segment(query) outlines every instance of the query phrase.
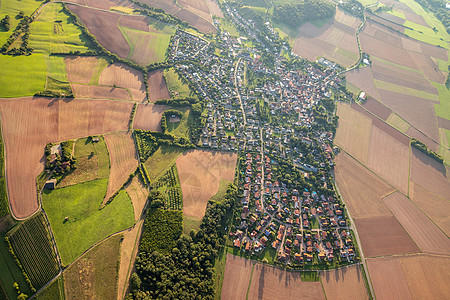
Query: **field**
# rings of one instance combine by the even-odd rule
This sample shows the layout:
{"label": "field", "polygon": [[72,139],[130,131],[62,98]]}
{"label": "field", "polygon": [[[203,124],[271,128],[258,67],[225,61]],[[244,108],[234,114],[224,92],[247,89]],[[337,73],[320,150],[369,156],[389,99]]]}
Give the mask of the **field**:
{"label": "field", "polygon": [[395,190],[363,166],[346,154],[342,153],[337,156],[335,160],[336,165],[335,169],[336,183],[353,218],[357,218],[380,217],[393,215],[380,198]]}
{"label": "field", "polygon": [[400,131],[404,133],[409,129],[410,125],[404,120],[396,114],[395,113],[391,113],[391,114],[386,121],[387,123],[395,128]]}
{"label": "field", "polygon": [[72,83],[71,86],[73,90],[74,95],[76,98],[87,99],[106,99],[115,100],[127,100],[131,101],[132,99],[129,91],[123,88],[116,87],[102,86],[85,85],[81,84],[76,84]]}
{"label": "field", "polygon": [[133,100],[137,102],[143,102],[146,96],[142,73],[133,69],[127,65],[119,64],[113,64],[105,68],[101,74],[99,80],[99,85],[114,86],[121,87],[125,89],[130,93]]}
{"label": "field", "polygon": [[365,281],[361,270],[361,266],[355,265],[350,267],[327,271],[320,272],[321,280],[327,299],[369,299],[367,289],[365,285]]}
{"label": "field", "polygon": [[183,197],[183,214],[200,218],[202,218],[205,212],[207,203],[210,198],[218,192],[221,178],[232,181],[234,178],[237,155],[233,153],[225,153],[205,151],[189,151],[178,157],[176,161]]}
{"label": "field", "polygon": [[407,198],[399,193],[395,193],[383,199],[403,227],[423,252],[431,253],[450,254],[450,241],[446,235],[421,211]]}
{"label": "field", "polygon": [[64,285],[63,276],[60,276],[55,280],[41,292],[36,297],[37,300],[64,300],[65,298],[64,289]]}
{"label": "field", "polygon": [[133,204],[133,205],[135,220],[136,221],[140,218],[147,200],[148,192],[147,188],[143,185],[139,179],[135,176],[132,180],[130,184],[125,187],[125,189],[130,197]]}
{"label": "field", "polygon": [[92,100],[60,101],[41,98],[23,98],[19,99],[0,99],[0,107],[2,111],[3,133],[6,152],[7,173],[9,198],[14,215],[19,218],[27,217],[37,210],[38,206],[36,195],[35,182],[36,178],[43,170],[43,161],[44,147],[46,143],[60,141],[77,138],[81,136],[104,134],[127,129],[129,118],[133,104],[124,102]]}
{"label": "field", "polygon": [[68,79],[71,83],[76,83],[89,84],[92,77],[96,68],[99,63],[99,59],[96,57],[67,57],[65,60],[66,67]]}
{"label": "field", "polygon": [[149,101],[152,102],[162,99],[169,99],[170,97],[168,89],[165,80],[163,76],[163,71],[161,70],[156,70],[156,71],[149,72],[148,77]]}
{"label": "field", "polygon": [[[394,115],[396,115],[391,112],[392,111],[378,101],[371,97],[369,97],[366,102],[362,105],[362,107],[370,112],[384,121],[386,121]],[[367,71],[367,68],[363,69]],[[348,80],[348,75],[347,78]]]}
{"label": "field", "polygon": [[146,160],[145,165],[149,174],[150,180],[155,180],[167,170],[171,166],[175,163],[178,156],[184,152],[185,150],[181,148],[162,145]]}
{"label": "field", "polygon": [[56,257],[55,251],[45,224],[44,225],[45,220],[43,214],[38,214],[38,215],[28,220],[12,230],[8,234],[9,240],[14,250],[14,252],[19,259],[24,269],[31,281],[35,289],[38,290],[42,287],[55,276],[59,273],[59,266]]}
{"label": "field", "polygon": [[[5,158],[4,147],[3,138],[1,134],[0,136],[0,220],[4,217],[9,214],[9,204],[8,199],[6,182],[5,173]],[[1,231],[1,225],[0,227],[0,233]]]}
{"label": "field", "polygon": [[135,116],[133,124],[133,127],[136,129],[148,130],[153,131],[161,131],[161,118],[164,111],[165,107],[160,105],[146,104],[139,104],[137,107]]}
{"label": "field", "polygon": [[159,177],[157,182],[152,183],[151,189],[158,191],[161,195],[164,201],[164,205],[166,209],[177,210],[183,210],[183,199],[176,165],[174,164],[167,170],[165,174]]}
{"label": "field", "polygon": [[113,201],[100,210],[99,208],[105,196],[107,187],[107,179],[98,179],[91,181],[51,191],[45,190],[42,196],[42,200],[52,227],[63,265],[66,265],[73,261],[92,245],[113,233],[120,231],[133,225],[134,221],[133,208],[131,201],[126,191],[122,191],[115,197]]}
{"label": "field", "polygon": [[173,68],[169,69],[164,69],[163,74],[167,87],[167,88],[172,98],[173,97],[187,97],[191,95],[191,92],[187,84],[184,84],[181,80],[179,76],[174,70]]}
{"label": "field", "polygon": [[254,264],[250,260],[229,254],[227,256],[222,289],[222,299],[226,300],[230,299],[245,299],[248,292],[248,288],[250,284]]}
{"label": "field", "polygon": [[118,190],[127,179],[130,174],[134,172],[138,165],[136,149],[135,150],[134,141],[130,133],[119,133],[111,135],[105,135],[106,144],[108,148],[111,165],[107,193],[105,199],[107,200],[114,192]]}
{"label": "field", "polygon": [[368,257],[384,256],[398,254],[420,252],[413,240],[409,237],[407,232],[402,227],[400,223],[392,216],[384,216],[386,217],[362,218],[356,218],[355,221],[365,256]]}
{"label": "field", "polygon": [[118,265],[120,257],[120,248],[123,236],[121,235],[115,235],[97,245],[71,265],[64,271],[64,279],[66,299],[116,299],[117,293],[117,289]]}

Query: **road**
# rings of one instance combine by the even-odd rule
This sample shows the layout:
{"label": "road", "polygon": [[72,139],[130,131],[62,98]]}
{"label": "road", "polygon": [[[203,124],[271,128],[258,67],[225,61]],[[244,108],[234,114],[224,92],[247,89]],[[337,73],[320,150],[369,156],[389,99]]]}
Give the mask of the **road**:
{"label": "road", "polygon": [[238,70],[241,59],[242,58],[239,58],[236,64],[234,71],[234,79],[237,95],[239,99],[241,108],[243,115],[244,126],[246,126],[247,122],[246,121],[246,117],[245,112],[243,106],[242,99],[240,94],[239,89],[237,82],[237,70]]}

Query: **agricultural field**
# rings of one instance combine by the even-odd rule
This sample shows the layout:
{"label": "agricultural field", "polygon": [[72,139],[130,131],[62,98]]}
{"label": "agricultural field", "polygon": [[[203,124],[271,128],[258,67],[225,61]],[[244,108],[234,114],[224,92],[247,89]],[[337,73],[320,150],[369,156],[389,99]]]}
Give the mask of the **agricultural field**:
{"label": "agricultural field", "polygon": [[136,102],[144,102],[146,95],[145,90],[144,79],[142,73],[126,65],[122,64],[111,64],[103,70],[100,76],[99,81],[100,85],[121,87],[127,90],[130,94],[132,99]]}
{"label": "agricultural field", "polygon": [[[107,187],[107,179],[98,179],[50,191],[44,190],[42,197],[43,205],[46,211],[51,224],[63,265],[67,265],[72,262],[90,247],[109,235],[127,228],[133,225],[134,220],[133,206],[127,192],[123,190],[115,197],[113,201],[101,209],[100,206],[106,193]],[[72,233],[67,236],[67,232]]]}
{"label": "agricultural field", "polygon": [[9,204],[8,199],[6,182],[5,173],[5,158],[4,147],[3,138],[1,134],[0,136],[0,219],[1,219],[9,214],[10,210],[9,209]]}
{"label": "agricultural field", "polygon": [[36,211],[38,207],[35,185],[36,178],[43,170],[43,161],[40,161],[44,153],[44,146],[49,142],[54,142],[72,139],[82,136],[105,134],[122,130],[127,130],[128,122],[132,107],[131,103],[115,101],[93,100],[60,101],[42,98],[23,98],[18,101],[14,99],[0,99],[0,107],[2,111],[2,127],[6,153],[8,188],[8,194],[13,214],[17,217],[22,218],[28,217]]}
{"label": "agricultural field", "polygon": [[189,88],[187,84],[183,83],[179,76],[172,67],[171,69],[166,69],[163,71],[163,75],[167,86],[167,88],[171,97],[187,97],[191,95],[191,91]]}
{"label": "agricultural field", "polygon": [[103,298],[108,299],[116,299],[117,293],[118,266],[120,258],[120,251],[123,235],[119,234],[111,237],[92,248],[64,271],[65,299],[99,299]]}
{"label": "agricultural field", "polygon": [[136,129],[155,131],[161,131],[161,118],[165,108],[164,106],[150,104],[146,104],[139,104],[137,107],[135,116],[133,126]]}
{"label": "agricultural field", "polygon": [[64,300],[65,298],[64,289],[64,285],[63,276],[60,276],[55,280],[42,291],[36,297],[37,300]]}
{"label": "agricultural field", "polygon": [[133,205],[135,220],[136,221],[140,218],[142,214],[147,200],[148,192],[147,188],[143,185],[141,181],[135,176],[132,180],[125,188],[126,191],[130,197],[133,204]]}
{"label": "agricultural field", "polygon": [[172,146],[161,145],[145,162],[146,167],[150,178],[150,180],[155,180],[166,171],[167,171],[169,167],[173,165],[176,161],[179,155],[186,151],[184,149]]}
{"label": "agricultural field", "polygon": [[148,77],[149,100],[151,102],[152,102],[163,99],[169,99],[170,95],[163,74],[163,70],[157,70],[155,71],[149,72]]}
{"label": "agricultural field", "polygon": [[226,153],[196,150],[189,151],[179,156],[176,161],[181,188],[183,196],[183,215],[193,216],[198,218],[202,218],[204,214],[208,200],[218,192],[221,179],[232,181],[234,177],[237,155],[233,153]]}
{"label": "agricultural field", "polygon": [[249,286],[251,282],[253,270],[254,263],[251,261],[241,257],[228,254],[226,260],[222,291],[221,299],[242,299],[246,298]]}
{"label": "agricultural field", "polygon": [[152,184],[152,190],[159,192],[164,200],[164,205],[166,209],[177,210],[183,210],[183,199],[176,165],[174,164],[167,170],[165,174],[158,178],[158,181]]}
{"label": "agricultural field", "polygon": [[320,272],[321,280],[327,299],[369,299],[368,292],[366,287],[364,278],[361,270],[361,266],[356,265],[343,268],[339,269]]}

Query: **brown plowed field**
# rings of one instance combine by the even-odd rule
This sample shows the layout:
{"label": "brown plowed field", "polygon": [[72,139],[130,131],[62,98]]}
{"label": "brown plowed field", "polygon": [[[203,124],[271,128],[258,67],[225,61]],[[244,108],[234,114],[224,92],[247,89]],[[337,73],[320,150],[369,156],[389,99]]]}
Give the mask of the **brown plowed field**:
{"label": "brown plowed field", "polygon": [[321,277],[322,283],[327,299],[340,299],[344,300],[351,299],[369,299],[363,275],[361,271],[361,267],[359,265],[350,266],[350,267],[327,271],[321,272]]}
{"label": "brown plowed field", "polygon": [[205,33],[216,33],[216,30],[214,26],[206,20],[202,18],[190,11],[186,9],[181,10],[174,15],[185,21],[190,25],[193,27],[197,28],[200,32]]}
{"label": "brown plowed field", "polygon": [[110,65],[104,69],[100,76],[99,81],[100,85],[116,86],[124,88],[130,91],[133,100],[137,102],[141,102],[145,100],[146,95],[145,91],[145,87],[142,73],[126,65],[117,63]]}
{"label": "brown plowed field", "polygon": [[423,252],[450,254],[450,239],[421,211],[407,198],[403,195],[399,193],[395,193],[383,199],[386,204],[403,227],[413,239]]}
{"label": "brown plowed field", "polygon": [[377,116],[383,120],[386,121],[391,114],[391,110],[382,104],[378,101],[371,97],[368,98],[368,99],[363,105],[364,108],[373,114]]}
{"label": "brown plowed field", "polygon": [[190,11],[209,22],[212,22],[212,19],[209,10],[208,6],[205,2],[205,0],[179,0],[179,4]]}
{"label": "brown plowed field", "polygon": [[149,30],[148,21],[147,23],[147,18],[148,17],[142,16],[121,15],[118,25],[137,30],[148,32]]}
{"label": "brown plowed field", "polygon": [[127,129],[128,122],[132,107],[132,103],[104,100],[56,100],[44,98],[34,98],[28,97],[17,99],[0,99],[3,133],[6,151],[6,168],[9,198],[14,215],[19,218],[26,218],[38,209],[35,184],[36,177],[43,171],[44,161],[44,147],[46,143],[67,140],[85,136],[105,134]]}
{"label": "brown plowed field", "polygon": [[248,288],[250,284],[250,279],[252,272],[252,268],[254,264],[250,260],[229,254],[228,253],[225,267],[223,284],[221,298],[225,300],[245,299],[246,297]]}
{"label": "brown plowed field", "polygon": [[367,166],[372,170],[401,191],[406,194],[408,192],[409,158],[409,145],[400,142],[376,126],[372,126],[370,138],[370,142],[368,154]]}
{"label": "brown plowed field", "polygon": [[348,155],[343,152],[336,157],[335,161],[336,165],[335,170],[336,183],[352,216],[356,218],[388,216],[392,215],[381,199],[385,195],[395,190]]}
{"label": "brown plowed field", "polygon": [[424,72],[426,77],[430,80],[437,82],[441,84],[445,83],[446,77],[439,69],[438,65],[428,56],[425,55],[421,53],[410,52],[411,56],[420,70]]}
{"label": "brown plowed field", "polygon": [[163,70],[157,70],[149,73],[148,74],[148,79],[149,97],[150,102],[153,102],[162,99],[169,99],[170,95],[163,75]]}
{"label": "brown plowed field", "polygon": [[439,150],[439,145],[438,143],[422,133],[423,132],[418,131],[415,127],[410,126],[406,132],[407,135],[411,137],[415,138],[419,140],[425,144],[431,149],[436,152],[440,151]]}
{"label": "brown plowed field", "polygon": [[139,104],[137,107],[133,125],[134,129],[138,129],[156,131],[161,131],[161,118],[164,111],[165,107],[160,105],[146,104]]}
{"label": "brown plowed field", "polygon": [[173,14],[181,9],[176,5],[174,1],[170,0],[139,0],[139,2],[147,4],[147,5],[163,9],[166,13]]}
{"label": "brown plowed field", "polygon": [[186,215],[201,218],[204,216],[208,200],[218,192],[220,180],[224,179],[232,182],[234,178],[237,158],[237,154],[228,152],[217,152],[198,150],[191,150],[179,156],[176,161],[183,197],[183,214]]}
{"label": "brown plowed field", "polygon": [[67,57],[65,60],[67,73],[69,82],[80,83],[88,84],[93,75],[98,62],[98,57]]}
{"label": "brown plowed field", "polygon": [[[282,299],[290,300],[299,299],[325,299],[325,297],[320,281],[314,282],[301,282],[301,273],[297,272],[290,272],[261,264],[255,264],[247,300],[248,299],[267,299],[265,300]],[[237,299],[245,299],[243,298],[234,298]]]}
{"label": "brown plowed field", "polygon": [[389,255],[410,253],[421,252],[405,230],[396,219],[394,216],[387,216],[385,217],[363,218],[355,218],[355,221],[362,245],[363,251],[366,257],[372,257]]}
{"label": "brown plowed field", "polygon": [[134,213],[136,221],[140,218],[147,200],[148,192],[147,188],[143,185],[137,177],[134,177],[129,185],[125,188],[132,201],[133,205]]}
{"label": "brown plowed field", "polygon": [[209,10],[211,14],[211,15],[216,16],[222,18],[224,17],[223,13],[220,8],[216,1],[214,0],[205,0],[205,1],[208,6]]}
{"label": "brown plowed field", "polygon": [[447,50],[443,48],[438,47],[427,43],[420,43],[421,49],[421,51],[416,51],[430,57],[434,57],[443,60],[447,60],[448,56],[447,54]]}
{"label": "brown plowed field", "polygon": [[71,86],[74,94],[76,98],[87,98],[104,99],[108,99],[131,100],[130,93],[126,90],[122,88],[116,88],[109,86],[97,86],[81,84],[76,84],[72,83]]}
{"label": "brown plowed field", "polygon": [[379,95],[378,90],[374,83],[372,76],[372,69],[368,67],[356,69],[346,73],[346,81],[355,86],[359,89],[363,91],[367,94],[378,99],[379,99]]}
{"label": "brown plowed field", "polygon": [[370,15],[370,19],[367,20],[370,22],[377,22],[390,27],[394,30],[404,33],[405,29],[404,27],[394,23],[388,20],[381,18],[377,15],[373,14],[374,15]]}
{"label": "brown plowed field", "polygon": [[104,136],[108,149],[111,162],[110,173],[107,192],[105,198],[105,202],[119,189],[129,176],[137,168],[138,164],[137,156],[133,138],[132,139],[131,133],[116,133],[118,134],[106,135]]}
{"label": "brown plowed field", "polygon": [[450,236],[450,216],[448,213],[450,210],[450,202],[431,193],[424,188],[417,184],[410,182],[410,199],[432,220],[435,224],[441,228],[447,236]]}
{"label": "brown plowed field", "polygon": [[339,117],[339,124],[336,133],[335,143],[344,149],[354,157],[365,163],[367,160],[368,151],[369,147],[372,121],[369,117],[363,115],[355,110],[347,104],[337,102],[337,114]]}
{"label": "brown plowed field", "polygon": [[410,179],[414,182],[424,187],[429,191],[447,200],[450,200],[450,185],[449,176],[444,166],[435,160],[428,156],[422,152],[412,147],[411,164],[411,172]]}
{"label": "brown plowed field", "polygon": [[438,126],[441,128],[444,128],[450,130],[450,120],[443,118],[438,116],[437,118],[438,122]]}
{"label": "brown plowed field", "polygon": [[68,8],[79,17],[86,26],[91,34],[95,36],[100,44],[110,51],[115,53],[122,58],[126,58],[130,50],[128,43],[118,28],[117,25],[120,15],[115,13],[112,13],[81,6],[73,5],[68,5]]}

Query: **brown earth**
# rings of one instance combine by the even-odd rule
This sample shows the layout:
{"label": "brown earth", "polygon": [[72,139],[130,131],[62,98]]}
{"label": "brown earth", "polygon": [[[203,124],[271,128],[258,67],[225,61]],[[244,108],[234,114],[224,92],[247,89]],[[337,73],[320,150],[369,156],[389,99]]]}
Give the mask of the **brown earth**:
{"label": "brown earth", "polygon": [[421,50],[416,52],[422,53],[427,56],[432,57],[433,57],[446,61],[448,58],[447,50],[443,48],[439,47],[426,43],[420,43]]}
{"label": "brown earth", "polygon": [[450,130],[450,120],[437,116],[439,117],[437,117],[438,125],[440,128],[444,128],[448,130]]}
{"label": "brown earth", "polygon": [[429,80],[434,81],[440,84],[444,84],[446,80],[446,76],[440,71],[438,66],[430,57],[425,55],[421,53],[410,52],[410,54],[413,59],[418,67],[418,69],[422,70],[425,74],[425,75]]}
{"label": "brown earth", "polygon": [[163,9],[166,13],[173,14],[176,12],[177,12],[181,9],[175,4],[175,2],[171,0],[139,0],[139,2],[147,4],[147,5]]}
{"label": "brown earth", "polygon": [[154,102],[161,99],[169,99],[170,95],[163,75],[163,70],[157,70],[148,73],[148,80],[149,98],[150,102]]}
{"label": "brown earth", "polygon": [[127,192],[130,197],[133,204],[135,219],[138,220],[141,216],[143,212],[147,199],[148,194],[148,190],[141,182],[137,177],[134,177],[129,185],[128,184],[125,188]]}
{"label": "brown earth", "polygon": [[391,255],[397,254],[414,253],[420,251],[414,242],[396,219],[394,216],[386,216],[385,217],[363,218],[355,218],[355,222],[361,242],[364,253],[366,257],[371,257]]}
{"label": "brown earth", "polygon": [[186,9],[182,9],[182,10],[176,13],[175,16],[185,21],[190,25],[193,27],[197,28],[200,32],[205,33],[216,33],[216,30],[214,26],[206,20],[200,17],[194,13]]}
{"label": "brown earth", "polygon": [[127,100],[131,101],[130,93],[126,90],[122,88],[115,88],[111,86],[96,86],[92,85],[76,84],[72,83],[71,86],[74,94],[76,98],[87,98],[104,99],[108,99]]}
{"label": "brown earth", "polygon": [[212,19],[209,10],[208,6],[205,1],[206,0],[179,0],[178,2],[181,6],[195,14],[201,18],[202,18],[211,23],[212,23]]}
{"label": "brown earth", "polygon": [[347,82],[355,86],[366,93],[366,94],[375,98],[379,99],[379,95],[378,90],[374,83],[372,75],[372,69],[368,67],[363,68],[358,68],[346,73],[346,78]]}
{"label": "brown earth", "polygon": [[214,0],[205,0],[205,1],[208,6],[209,10],[211,14],[211,15],[216,16],[220,18],[222,18],[224,17],[223,13],[220,8],[216,1]]}
{"label": "brown earth", "polygon": [[122,15],[121,16],[118,25],[137,30],[148,32],[149,30],[148,21],[147,17],[143,16]]}
{"label": "brown earth", "polygon": [[161,118],[164,111],[165,107],[161,105],[145,104],[139,104],[136,110],[136,114],[134,119],[133,126],[136,130],[137,129],[156,131],[161,131]]}
{"label": "brown earth", "polygon": [[386,20],[382,18],[375,14],[372,15],[370,15],[370,19],[367,20],[370,22],[375,22],[383,24],[385,26],[391,27],[394,30],[396,30],[402,33],[406,32],[404,27],[400,25],[390,21],[391,20]]}
{"label": "brown earth", "polygon": [[98,57],[65,57],[66,69],[67,73],[69,82],[77,83],[81,83],[88,84],[92,77],[98,62]]}
{"label": "brown earth", "polygon": [[116,86],[121,87],[127,89],[130,93],[133,100],[137,102],[142,102],[145,100],[146,96],[144,81],[142,73],[126,65],[119,63],[114,63],[105,68],[101,74],[99,80],[99,85]]}
{"label": "brown earth", "polygon": [[[423,252],[433,253],[450,254],[450,240],[440,229],[407,198],[403,195],[399,193],[395,193],[383,199],[386,204],[403,227]],[[358,232],[360,233],[359,227]]]}
{"label": "brown earth", "polygon": [[179,155],[176,161],[183,197],[183,214],[186,215],[201,218],[204,216],[208,200],[218,192],[219,184],[221,179],[233,181],[234,177],[237,158],[237,154],[228,152],[217,152],[198,150],[192,150]]}
{"label": "brown earth", "polygon": [[110,51],[115,53],[122,58],[126,58],[130,50],[129,45],[117,26],[119,20],[120,14],[103,11],[82,6],[72,5],[68,4],[68,8],[77,15],[88,29],[90,33],[94,35],[100,44]]}
{"label": "brown earth", "polygon": [[431,149],[436,152],[440,151],[439,150],[440,144],[435,141],[429,137],[425,135],[414,127],[410,126],[406,132],[407,135],[411,137],[415,138],[419,140],[425,144]]}
{"label": "brown earth", "polygon": [[354,265],[349,267],[326,271],[320,272],[322,283],[327,299],[340,299],[344,300],[349,299],[368,299],[368,293],[365,285],[365,281],[362,273],[360,265]]}
{"label": "brown earth", "polygon": [[18,218],[26,218],[35,212],[38,208],[35,184],[36,177],[43,171],[44,163],[44,148],[46,143],[61,141],[92,135],[100,135],[127,129],[128,122],[132,107],[132,103],[106,100],[59,100],[44,98],[27,97],[23,98],[0,99],[0,104],[3,134],[6,152],[6,169],[9,199],[14,215]]}
{"label": "brown earth", "polygon": [[379,217],[392,215],[381,199],[385,195],[393,191],[394,189],[348,155],[344,153],[340,153],[335,160],[335,173],[336,183],[351,214],[355,218]]}
{"label": "brown earth", "polygon": [[247,292],[249,286],[253,267],[254,263],[249,260],[240,257],[227,254],[226,266],[225,267],[223,284],[221,298],[225,300],[244,299],[246,298]]}
{"label": "brown earth", "polygon": [[362,106],[367,110],[373,114],[377,116],[383,120],[386,121],[391,114],[391,110],[382,104],[378,101],[371,97],[369,97],[365,103]]}
{"label": "brown earth", "polygon": [[134,172],[138,165],[137,155],[133,139],[130,132],[120,133],[104,136],[106,144],[108,148],[111,165],[107,192],[105,198],[106,202],[123,184],[126,181],[130,174]]}

